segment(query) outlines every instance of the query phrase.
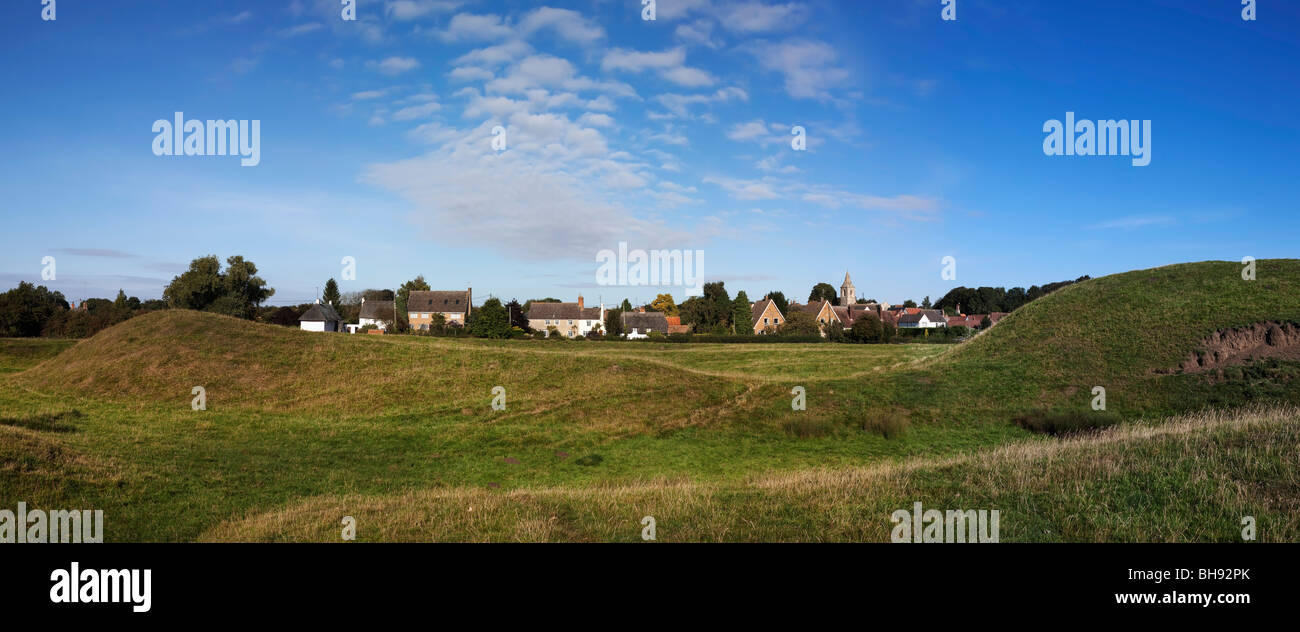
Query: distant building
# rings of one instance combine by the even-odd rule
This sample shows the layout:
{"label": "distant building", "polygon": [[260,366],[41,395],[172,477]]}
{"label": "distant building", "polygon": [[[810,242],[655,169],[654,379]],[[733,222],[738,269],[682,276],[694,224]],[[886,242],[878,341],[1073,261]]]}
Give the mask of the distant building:
{"label": "distant building", "polygon": [[754,334],[762,334],[775,331],[785,319],[783,315],[771,299],[766,298],[751,305],[751,320]]}
{"label": "distant building", "polygon": [[634,311],[621,313],[623,329],[625,336],[630,339],[646,338],[652,331],[667,335],[669,328],[668,319],[663,313],[659,312]]}
{"label": "distant building", "polygon": [[579,336],[584,336],[598,326],[603,326],[605,311],[603,304],[598,308],[587,308],[580,294],[576,303],[567,303],[533,302],[530,306],[528,314],[529,327],[535,332],[548,333],[550,327],[555,327],[560,335],[571,338]]}
{"label": "distant building", "polygon": [[458,326],[465,326],[472,307],[472,287],[464,291],[411,291],[406,305],[408,323],[412,330],[428,330],[433,321],[434,314],[442,314],[447,325]]}
{"label": "distant building", "polygon": [[848,272],[846,271],[845,277],[841,287],[840,302],[841,307],[856,304],[856,293]]}
{"label": "distant building", "polygon": [[348,333],[353,333],[368,325],[372,325],[386,332],[389,323],[395,323],[395,301],[372,300],[368,301],[363,297],[357,325],[347,324]]}
{"label": "distant building", "polygon": [[[914,313],[905,313],[898,317],[897,327],[902,328],[938,328],[947,326],[947,317],[943,314],[941,310],[934,310],[916,309]],[[909,308],[905,311],[911,312],[914,308]]]}
{"label": "distant building", "polygon": [[299,318],[300,329],[307,331],[326,332],[339,332],[341,319],[333,307],[327,304],[323,304],[317,299],[316,303]]}
{"label": "distant building", "polygon": [[691,329],[691,325],[682,325],[680,316],[667,316],[666,319],[669,334],[683,334],[690,333]]}

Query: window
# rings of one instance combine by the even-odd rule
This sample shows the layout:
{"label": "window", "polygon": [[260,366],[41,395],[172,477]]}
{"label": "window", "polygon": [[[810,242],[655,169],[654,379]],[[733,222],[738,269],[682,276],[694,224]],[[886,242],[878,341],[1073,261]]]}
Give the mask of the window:
{"label": "window", "polygon": [[569,320],[568,323],[569,325],[573,325],[574,323],[574,321],[573,320]]}
{"label": "window", "polygon": [[769,322],[769,318],[765,318],[763,319],[764,325],[767,325]]}

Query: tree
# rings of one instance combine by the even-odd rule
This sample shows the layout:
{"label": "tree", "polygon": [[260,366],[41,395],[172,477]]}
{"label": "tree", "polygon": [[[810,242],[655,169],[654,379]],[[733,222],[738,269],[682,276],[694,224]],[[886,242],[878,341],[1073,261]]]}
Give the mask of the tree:
{"label": "tree", "polygon": [[617,309],[606,310],[604,322],[606,335],[613,337],[621,336],[625,333],[622,324],[622,320],[621,316],[624,311]]}
{"label": "tree", "polygon": [[735,333],[744,335],[753,333],[752,312],[752,306],[745,292],[741,290],[737,294],[733,302],[732,321]]}
{"label": "tree", "polygon": [[809,336],[821,334],[821,326],[813,316],[800,308],[786,315],[786,320],[779,326],[777,331],[779,335],[796,336]]}
{"label": "tree", "polygon": [[269,323],[289,327],[298,327],[299,312],[288,306],[276,309],[265,321]]}
{"label": "tree", "polygon": [[782,291],[770,291],[764,298],[772,300],[780,312],[784,315],[788,310],[788,302]]}
{"label": "tree", "polygon": [[341,298],[338,285],[334,279],[330,278],[326,282],[324,291],[321,298],[321,302],[337,308],[341,305]]}
{"label": "tree", "polygon": [[36,286],[27,282],[20,282],[18,286],[0,295],[0,336],[9,337],[31,337],[40,335],[45,325],[51,318],[62,314],[68,310],[69,306],[61,293],[48,290],[45,286]]}
{"label": "tree", "polygon": [[904,301],[903,307],[908,308],[914,308],[918,307],[916,301],[909,299]]}
{"label": "tree", "polygon": [[223,292],[224,284],[220,269],[220,262],[214,254],[192,260],[187,271],[174,278],[162,293],[170,308],[202,310],[210,306]]}
{"label": "tree", "polygon": [[856,319],[850,330],[850,338],[855,341],[861,343],[879,343],[883,341],[884,331],[883,325],[880,319],[874,314],[864,314]]}
{"label": "tree", "polygon": [[928,310],[932,308],[932,304],[929,296],[927,295],[923,300],[921,304],[921,308]]}
{"label": "tree", "polygon": [[981,329],[986,329],[992,325],[992,321],[988,315],[986,315],[980,320],[980,325]]}
{"label": "tree", "polygon": [[120,289],[114,301],[113,306],[115,310],[123,310],[128,309],[128,301],[127,297],[122,289]]}
{"label": "tree", "polygon": [[507,310],[496,297],[487,299],[482,306],[473,312],[473,318],[469,328],[470,334],[476,337],[489,338],[509,338],[511,326]]}
{"label": "tree", "polygon": [[621,304],[620,309],[625,312],[631,312],[633,308],[629,300],[626,297]]}
{"label": "tree", "polygon": [[665,294],[658,294],[654,301],[651,302],[651,307],[656,311],[664,313],[667,316],[678,316],[678,308],[671,294],[663,293]]}
{"label": "tree", "polygon": [[164,290],[163,295],[171,308],[200,310],[224,314],[251,320],[256,318],[258,308],[262,302],[274,295],[274,289],[267,286],[265,281],[257,276],[256,265],[239,255],[228,257],[226,270],[222,272],[218,259],[214,254],[192,260],[188,270],[175,278]]}
{"label": "tree", "polygon": [[409,324],[407,308],[411,291],[429,291],[430,287],[422,275],[418,275],[417,277],[402,284],[396,293],[395,304],[396,315],[398,328],[404,330]]}
{"label": "tree", "polygon": [[823,282],[815,285],[810,293],[808,300],[809,304],[819,303],[823,300],[828,300],[837,305],[836,289],[828,283]]}

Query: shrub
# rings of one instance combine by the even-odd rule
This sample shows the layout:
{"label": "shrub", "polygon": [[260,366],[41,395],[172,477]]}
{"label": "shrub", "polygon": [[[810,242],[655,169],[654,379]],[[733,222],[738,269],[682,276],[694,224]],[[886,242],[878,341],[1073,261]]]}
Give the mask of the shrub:
{"label": "shrub", "polygon": [[579,458],[574,461],[576,464],[589,467],[598,465],[603,462],[603,456],[596,454],[590,454]]}
{"label": "shrub", "polygon": [[788,434],[797,438],[815,438],[835,435],[838,425],[829,420],[803,417],[795,418],[782,423],[783,430]]}
{"label": "shrub", "polygon": [[864,418],[860,423],[860,429],[877,434],[886,439],[893,439],[902,436],[906,431],[909,425],[908,419],[898,412],[884,412]]}
{"label": "shrub", "polygon": [[1085,433],[1106,428],[1119,423],[1118,415],[1102,411],[1080,411],[1060,412],[1034,411],[1015,418],[1015,424],[1032,432],[1057,436]]}

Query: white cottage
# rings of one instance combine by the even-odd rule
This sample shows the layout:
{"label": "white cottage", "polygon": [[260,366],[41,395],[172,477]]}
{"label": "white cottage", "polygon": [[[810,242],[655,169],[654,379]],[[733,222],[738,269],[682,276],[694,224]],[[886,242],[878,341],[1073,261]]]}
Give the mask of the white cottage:
{"label": "white cottage", "polygon": [[314,305],[299,318],[300,329],[307,331],[326,332],[339,332],[341,319],[335,310],[330,305],[321,303],[318,299]]}

